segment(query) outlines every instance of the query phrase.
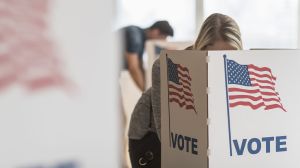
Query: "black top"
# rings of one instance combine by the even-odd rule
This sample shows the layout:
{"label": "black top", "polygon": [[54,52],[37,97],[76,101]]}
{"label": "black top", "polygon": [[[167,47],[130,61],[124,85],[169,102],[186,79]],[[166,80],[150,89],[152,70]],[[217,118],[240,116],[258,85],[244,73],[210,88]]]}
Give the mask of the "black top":
{"label": "black top", "polygon": [[[140,67],[143,72],[143,57],[145,41],[146,41],[145,29],[135,26],[128,26],[121,29],[121,30],[123,41],[123,54],[126,52],[133,53],[137,53],[138,57],[139,57]],[[128,69],[128,65],[127,60],[126,61],[124,54],[123,56],[124,64],[123,69]]]}

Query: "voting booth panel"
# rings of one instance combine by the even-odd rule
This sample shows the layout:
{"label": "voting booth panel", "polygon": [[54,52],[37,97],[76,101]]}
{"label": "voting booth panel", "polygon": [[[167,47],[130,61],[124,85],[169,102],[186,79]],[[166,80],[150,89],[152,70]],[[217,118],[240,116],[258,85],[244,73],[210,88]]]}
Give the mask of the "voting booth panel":
{"label": "voting booth panel", "polygon": [[[296,161],[300,147],[300,137],[297,130],[300,126],[299,121],[300,115],[297,110],[300,81],[295,73],[300,71],[299,50],[261,50],[263,51],[210,51],[206,53],[199,51],[166,51],[161,55],[162,119],[162,167],[207,167],[211,168],[226,167],[272,167],[276,168],[283,167],[299,167],[300,163]],[[194,111],[195,116],[191,117]]]}
{"label": "voting booth panel", "polygon": [[166,51],[168,52],[163,52],[160,58],[161,68],[161,125],[162,161],[162,167],[192,167],[195,165],[206,167],[208,166],[207,154],[206,154],[208,146],[207,117],[207,97],[206,93],[207,79],[207,69],[206,58],[207,52],[191,51]]}
{"label": "voting booth panel", "polygon": [[282,167],[299,167],[300,163],[296,160],[300,149],[300,136],[297,130],[300,126],[299,121],[300,116],[297,106],[299,103],[300,87],[300,81],[295,73],[300,71],[300,60],[299,56],[300,52],[296,50],[274,50],[272,51],[230,51],[208,52],[209,59],[208,68],[208,86],[210,91],[208,95],[208,112],[210,121],[209,128],[209,146],[210,152],[209,159],[210,167],[220,167],[225,165],[229,167],[262,167],[260,166],[277,168]]}

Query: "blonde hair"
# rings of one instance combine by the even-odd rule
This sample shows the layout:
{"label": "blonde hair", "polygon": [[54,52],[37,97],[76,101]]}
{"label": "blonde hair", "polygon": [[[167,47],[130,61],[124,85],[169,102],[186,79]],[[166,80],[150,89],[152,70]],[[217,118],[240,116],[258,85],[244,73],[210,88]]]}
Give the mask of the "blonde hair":
{"label": "blonde hair", "polygon": [[210,45],[219,40],[223,40],[224,42],[228,42],[231,46],[236,48],[237,50],[241,50],[243,49],[240,30],[236,22],[230,17],[222,14],[216,13],[211,15],[206,19],[201,27],[201,29],[196,41],[195,42],[193,46],[194,51],[195,50],[205,50],[205,48],[209,45]]}

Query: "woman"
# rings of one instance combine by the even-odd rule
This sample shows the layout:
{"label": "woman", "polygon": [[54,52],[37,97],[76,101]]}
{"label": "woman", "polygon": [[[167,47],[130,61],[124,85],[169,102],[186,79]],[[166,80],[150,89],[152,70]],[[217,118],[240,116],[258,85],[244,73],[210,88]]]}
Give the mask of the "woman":
{"label": "woman", "polygon": [[[146,167],[149,168],[159,168],[161,164],[160,147],[160,132],[161,128],[160,113],[160,71],[159,60],[156,60],[152,68],[152,87],[143,94],[136,105],[131,117],[129,132],[129,150],[132,168]],[[211,15],[204,21],[199,34],[193,46],[188,47],[187,49],[200,50],[242,50],[242,43],[240,30],[236,22],[228,16],[216,13]]]}

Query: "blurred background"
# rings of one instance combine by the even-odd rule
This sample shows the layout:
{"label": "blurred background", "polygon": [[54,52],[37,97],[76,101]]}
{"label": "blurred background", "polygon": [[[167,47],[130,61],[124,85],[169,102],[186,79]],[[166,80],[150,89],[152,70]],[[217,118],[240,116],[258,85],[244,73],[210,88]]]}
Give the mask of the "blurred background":
{"label": "blurred background", "polygon": [[172,40],[177,41],[190,41],[195,39],[202,22],[208,16],[213,13],[222,13],[230,16],[236,20],[240,27],[242,34],[245,49],[254,48],[296,48],[298,44],[298,34],[299,30],[298,26],[299,14],[299,7],[298,0],[278,0],[274,1],[270,0],[246,0],[244,1],[236,0],[178,0],[174,1],[170,0],[155,0],[151,1],[129,0],[116,0],[116,11],[117,13],[116,28],[128,25],[138,25],[142,27],[146,27],[150,25],[155,21],[162,19],[168,20],[174,28],[175,32],[174,36]]}
{"label": "blurred background", "polygon": [[158,20],[167,20],[174,29],[174,36],[166,41],[147,41],[143,59],[144,64],[146,88],[151,86],[151,67],[161,48],[174,49],[182,49],[193,43],[205,18],[213,13],[222,13],[230,16],[236,20],[240,27],[245,49],[260,48],[268,48],[295,49],[300,47],[300,4],[298,0],[161,0],[32,0],[25,1],[18,0],[0,0],[0,167],[11,168],[86,168],[109,167],[130,167],[126,150],[128,125],[133,108],[142,92],[136,85],[129,75],[120,75],[120,67],[123,59],[120,50],[121,44],[116,32],[124,26],[135,25],[145,29]]}

